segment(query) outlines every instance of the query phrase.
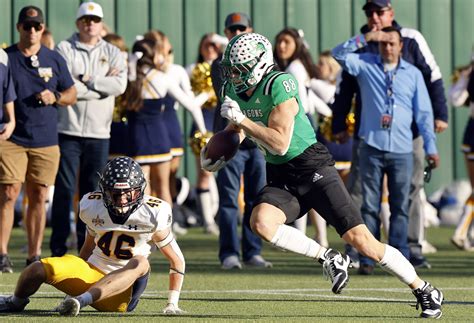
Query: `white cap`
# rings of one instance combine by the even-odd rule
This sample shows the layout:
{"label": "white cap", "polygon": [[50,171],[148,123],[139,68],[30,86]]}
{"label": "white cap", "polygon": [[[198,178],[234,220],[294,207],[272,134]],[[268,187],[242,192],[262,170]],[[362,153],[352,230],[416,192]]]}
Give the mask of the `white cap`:
{"label": "white cap", "polygon": [[102,18],[103,18],[103,12],[102,8],[99,4],[92,2],[83,2],[78,9],[76,17],[76,19],[78,19],[84,16],[96,16]]}

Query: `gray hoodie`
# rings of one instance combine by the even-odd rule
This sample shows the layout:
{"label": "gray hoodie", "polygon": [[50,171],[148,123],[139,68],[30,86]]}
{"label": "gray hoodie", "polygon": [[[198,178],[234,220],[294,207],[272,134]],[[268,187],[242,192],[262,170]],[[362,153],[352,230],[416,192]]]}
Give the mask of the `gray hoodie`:
{"label": "gray hoodie", "polygon": [[[81,137],[104,139],[110,138],[110,128],[115,101],[115,97],[120,95],[125,91],[127,83],[127,69],[126,56],[115,46],[101,39],[95,46],[91,47],[79,42],[79,36],[76,32],[72,37],[59,43],[56,49],[65,59],[69,70],[74,80],[77,91],[77,103],[66,109],[58,109],[58,133]],[[107,76],[111,67],[121,72],[115,76]],[[91,79],[84,83],[79,80],[82,75],[90,75]]]}

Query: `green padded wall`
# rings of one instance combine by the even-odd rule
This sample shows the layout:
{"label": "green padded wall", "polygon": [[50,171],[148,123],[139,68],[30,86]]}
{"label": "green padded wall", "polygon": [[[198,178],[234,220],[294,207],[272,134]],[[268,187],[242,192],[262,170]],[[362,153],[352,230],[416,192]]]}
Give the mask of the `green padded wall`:
{"label": "green padded wall", "polygon": [[[362,8],[366,0],[95,0],[103,6],[105,16],[104,20],[111,30],[120,34],[126,39],[128,46],[132,45],[135,37],[149,29],[160,29],[168,35],[174,48],[175,62],[186,66],[196,59],[199,39],[205,32],[217,32],[223,35],[224,20],[228,13],[236,11],[247,12],[253,20],[255,31],[264,34],[273,42],[276,34],[286,26],[303,29],[313,57],[317,59],[319,52],[331,48],[355,34],[366,21]],[[447,92],[450,85],[452,72],[455,67],[468,64],[474,42],[474,0],[392,0],[396,15],[396,20],[403,26],[419,29],[425,37],[441,69]],[[75,16],[78,5],[85,0],[0,0],[0,9],[4,14],[0,22],[0,44],[9,45],[18,40],[15,24],[19,10],[26,5],[35,4],[44,10],[48,24],[57,42],[70,36],[75,30]],[[448,183],[454,179],[466,177],[464,161],[459,149],[468,115],[467,109],[450,110],[450,127],[444,134],[438,135],[438,143],[441,156],[441,169],[434,172],[432,182],[427,188],[431,191],[440,185]],[[187,148],[181,172],[195,180],[195,171],[194,158]],[[187,137],[190,126],[190,116],[182,108],[179,113]]]}
{"label": "green padded wall", "polygon": [[[448,80],[451,73],[451,49],[447,40],[451,40],[451,22],[450,17],[445,14],[450,12],[451,0],[419,0],[419,29],[423,31],[423,34],[431,49],[441,70],[445,84],[449,84]],[[427,190],[446,184],[446,179],[452,179],[454,175],[453,162],[452,132],[446,131],[436,137],[441,158],[441,166],[440,170],[434,171],[432,179]]]}

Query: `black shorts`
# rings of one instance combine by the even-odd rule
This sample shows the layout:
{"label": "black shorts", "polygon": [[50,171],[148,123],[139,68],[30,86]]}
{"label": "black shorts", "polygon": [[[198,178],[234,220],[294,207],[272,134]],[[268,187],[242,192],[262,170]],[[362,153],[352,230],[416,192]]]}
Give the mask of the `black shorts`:
{"label": "black shorts", "polygon": [[[364,224],[360,211],[356,208],[337,171],[333,166],[327,165],[309,171],[308,167],[302,170],[298,168],[299,161],[289,161],[293,162],[290,168],[282,165],[267,165],[267,179],[269,184],[263,188],[256,200],[254,206],[263,203],[268,203],[282,210],[285,214],[287,218],[286,223],[291,223],[308,212],[311,208],[318,212],[328,223],[335,227],[338,234],[342,236],[348,230],[360,224]],[[307,166],[308,159],[304,162]],[[282,166],[286,171],[282,172]]]}

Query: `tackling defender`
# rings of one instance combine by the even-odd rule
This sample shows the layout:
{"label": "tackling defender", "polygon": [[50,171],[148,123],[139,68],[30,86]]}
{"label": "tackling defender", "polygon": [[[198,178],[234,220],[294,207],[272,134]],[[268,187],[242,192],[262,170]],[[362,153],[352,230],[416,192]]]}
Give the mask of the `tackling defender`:
{"label": "tackling defender", "polygon": [[179,314],[183,312],[178,306],[180,292],[184,278],[185,262],[183,255],[170,229],[172,222],[171,206],[162,200],[144,194],[146,182],[139,164],[129,157],[117,157],[107,163],[100,177],[100,192],[87,193],[80,202],[80,217],[87,226],[86,240],[78,257],[68,254],[61,257],[49,257],[33,263],[24,270],[19,279],[13,296],[0,296],[0,312],[21,312],[29,302],[29,296],[33,295],[43,283],[49,284],[71,296],[64,299],[57,308],[61,315],[76,316],[83,307],[90,305],[100,311],[125,312],[133,311],[138,304],[139,298],[145,289],[151,268],[147,259],[150,253],[151,242],[155,243],[170,264],[169,289],[168,302],[162,313],[171,314]]}
{"label": "tackling defender", "polygon": [[[348,279],[349,258],[332,249],[326,249],[296,229],[288,225],[312,208],[324,217],[326,221],[335,227],[339,235],[362,254],[376,261],[386,271],[397,277],[411,288],[422,309],[421,317],[437,318],[441,316],[442,292],[419,278],[413,266],[398,250],[375,239],[366,226],[333,165],[334,161],[324,146],[318,142],[300,101],[297,82],[290,74],[273,71],[274,64],[271,43],[264,37],[255,33],[246,33],[234,37],[226,48],[222,61],[226,76],[221,95],[225,98],[221,111],[222,116],[230,121],[228,128],[240,132],[241,141],[247,135],[261,148],[267,163],[267,186],[263,188],[254,204],[251,219],[251,227],[254,232],[277,247],[316,259],[323,264],[323,269],[331,279],[333,292],[338,293],[346,286]],[[223,158],[214,162],[206,157],[206,146],[201,153],[201,162],[204,169],[215,172],[226,164]]]}

